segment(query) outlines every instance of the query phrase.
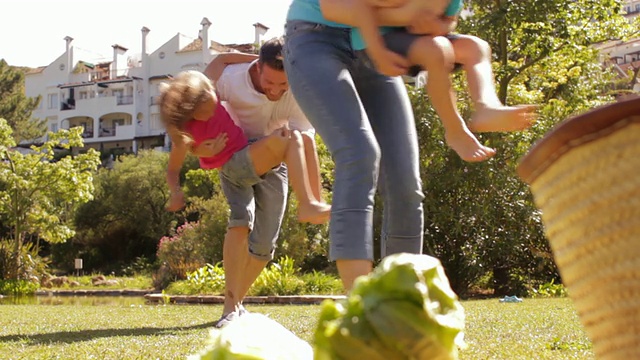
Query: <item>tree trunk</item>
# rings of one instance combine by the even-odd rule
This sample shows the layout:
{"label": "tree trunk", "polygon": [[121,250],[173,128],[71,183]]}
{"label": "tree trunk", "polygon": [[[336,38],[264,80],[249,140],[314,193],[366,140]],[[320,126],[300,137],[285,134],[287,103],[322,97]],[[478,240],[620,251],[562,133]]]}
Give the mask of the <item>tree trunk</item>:
{"label": "tree trunk", "polygon": [[501,296],[513,295],[514,294],[509,294],[511,290],[509,284],[510,280],[508,267],[501,265],[496,264],[493,269],[493,281],[494,295]]}

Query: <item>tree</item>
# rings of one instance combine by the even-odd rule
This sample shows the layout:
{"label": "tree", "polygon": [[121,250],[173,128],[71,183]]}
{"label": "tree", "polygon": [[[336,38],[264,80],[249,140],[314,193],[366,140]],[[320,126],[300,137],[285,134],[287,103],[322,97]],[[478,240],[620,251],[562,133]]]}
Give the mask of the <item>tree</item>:
{"label": "tree", "polygon": [[[434,111],[423,100],[423,91],[412,93],[421,145],[423,179],[425,194],[425,243],[427,250],[442,260],[455,290],[463,296],[482,278],[488,278],[496,295],[521,294],[526,291],[526,286],[559,278],[537,209],[527,185],[518,179],[515,170],[519,160],[538,139],[567,117],[613,100],[607,91],[613,75],[599,63],[598,52],[589,45],[609,39],[622,38],[633,31],[620,13],[620,1],[564,0],[542,0],[531,2],[499,0],[477,0],[472,3],[473,14],[460,22],[459,32],[475,35],[488,41],[492,48],[499,96],[504,103],[540,103],[540,118],[533,128],[525,132],[506,134],[482,134],[478,137],[484,144],[498,149],[497,155],[489,161],[477,164],[464,163],[444,145],[442,128]],[[462,74],[455,74],[459,108],[466,118],[472,112]]]}
{"label": "tree", "polygon": [[[65,241],[74,235],[74,231],[64,217],[71,208],[91,199],[93,190],[92,177],[99,163],[99,153],[92,149],[74,157],[66,157],[54,162],[54,148],[83,147],[80,127],[48,134],[48,140],[41,146],[32,146],[30,153],[26,155],[11,149],[15,144],[11,129],[6,120],[0,118],[0,178],[2,183],[0,187],[0,220],[10,228],[10,239],[13,243],[13,252],[16,257],[20,254],[29,234],[50,243],[59,243]],[[20,267],[19,256],[15,266]]]}
{"label": "tree", "polygon": [[[592,51],[591,46],[606,41],[624,39],[637,34],[638,30],[622,15],[622,0],[549,0],[527,1],[499,0],[474,0],[471,4],[472,16],[460,23],[459,30],[464,33],[474,34],[489,42],[499,66],[496,75],[500,100],[507,102],[509,84],[517,77],[525,75],[527,69],[537,65],[546,67],[544,63],[553,62],[559,56],[579,61],[581,53]],[[547,68],[552,74],[559,69]],[[566,64],[571,66],[571,61]]]}
{"label": "tree", "polygon": [[[104,271],[119,271],[124,265],[133,262],[135,258],[142,257],[150,261],[154,261],[159,240],[177,226],[186,221],[182,212],[173,213],[166,210],[166,204],[169,198],[169,193],[165,178],[168,154],[151,150],[144,150],[135,155],[124,155],[114,162],[113,169],[101,168],[95,177],[94,185],[96,189],[94,199],[82,205],[77,211],[74,219],[78,233],[72,240],[73,249],[67,249],[66,253],[57,245],[54,250],[54,264],[69,260],[64,258],[81,255],[90,269]],[[197,167],[197,159],[190,157],[182,172],[182,180],[189,168]],[[207,192],[205,183],[197,191]]]}
{"label": "tree", "polygon": [[42,120],[32,119],[32,112],[38,105],[40,101],[40,97],[36,98],[26,98],[24,90],[24,73],[21,71],[10,66],[2,59],[0,59],[0,118],[6,119],[13,130],[13,136],[18,143],[23,140],[30,141],[41,137],[45,133],[46,127],[46,120]]}

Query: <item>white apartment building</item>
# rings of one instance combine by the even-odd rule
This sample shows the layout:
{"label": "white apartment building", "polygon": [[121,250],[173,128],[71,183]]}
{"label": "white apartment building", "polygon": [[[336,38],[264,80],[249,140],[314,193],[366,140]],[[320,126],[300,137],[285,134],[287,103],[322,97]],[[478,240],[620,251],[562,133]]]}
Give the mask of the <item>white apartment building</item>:
{"label": "white apartment building", "polygon": [[219,53],[237,51],[255,51],[255,44],[260,44],[268,28],[260,23],[254,24],[255,38],[253,43],[237,45],[223,45],[209,39],[209,29],[212,23],[206,18],[202,19],[198,38],[194,40],[179,33],[151,52],[147,48],[147,40],[150,30],[144,26],[141,30],[142,51],[140,57],[127,57],[127,49],[117,44],[113,45],[113,57],[110,61],[95,63],[74,57],[73,37],[65,37],[66,47],[64,53],[47,66],[35,69],[25,75],[25,92],[28,97],[42,96],[41,104],[33,113],[33,117],[47,120],[49,130],[53,132],[82,125],[85,146],[102,151],[136,152],[140,149],[166,147],[168,139],[159,118],[159,110],[156,101],[159,84],[182,70],[196,70],[203,71],[207,64]]}
{"label": "white apartment building", "polygon": [[[622,78],[627,78],[631,83],[632,79],[628,75],[630,70],[637,70],[640,66],[640,39],[639,37],[625,41],[612,41],[596,45],[596,48],[600,50],[602,57],[602,62],[607,65],[612,66]],[[640,0],[627,0],[623,6],[626,15],[625,16],[630,22],[640,15]],[[637,76],[632,90],[640,93],[640,85]]]}

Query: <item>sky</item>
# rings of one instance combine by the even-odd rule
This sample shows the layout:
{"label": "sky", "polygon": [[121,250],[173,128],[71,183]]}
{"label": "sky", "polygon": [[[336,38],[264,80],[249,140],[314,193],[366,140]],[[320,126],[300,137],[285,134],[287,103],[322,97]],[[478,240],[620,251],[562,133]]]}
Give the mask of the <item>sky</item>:
{"label": "sky", "polygon": [[151,30],[147,38],[147,52],[152,52],[178,33],[195,39],[201,27],[200,23],[205,16],[212,24],[209,31],[209,39],[225,44],[234,43],[252,43],[254,39],[254,23],[259,22],[269,27],[264,39],[282,35],[287,10],[291,0],[154,0],[2,0],[3,18],[0,22],[0,59],[4,59],[9,65],[35,67],[48,65],[65,52],[65,36],[72,36],[74,48],[95,59],[78,59],[74,50],[74,59],[87,61],[102,58],[109,62],[113,55],[112,45],[117,44],[128,49],[126,55],[135,55],[141,52],[141,30],[144,25]]}

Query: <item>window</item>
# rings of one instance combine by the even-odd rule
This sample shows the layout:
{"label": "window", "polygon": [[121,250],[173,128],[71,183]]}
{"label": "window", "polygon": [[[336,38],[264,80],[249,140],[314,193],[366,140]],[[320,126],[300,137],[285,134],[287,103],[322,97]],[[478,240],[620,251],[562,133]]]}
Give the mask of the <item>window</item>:
{"label": "window", "polygon": [[164,128],[160,118],[160,114],[158,113],[154,113],[152,114],[151,115],[150,128],[153,130],[161,130]]}
{"label": "window", "polygon": [[86,91],[81,91],[79,94],[79,99],[88,99],[88,92]]}
{"label": "window", "polygon": [[55,133],[56,132],[58,131],[58,123],[56,122],[52,122],[50,125],[50,131]]}
{"label": "window", "polygon": [[48,109],[51,109],[58,108],[59,105],[58,100],[58,95],[57,93],[55,94],[48,94]]}
{"label": "window", "polygon": [[636,4],[635,7],[635,12],[640,12],[640,4]]}

